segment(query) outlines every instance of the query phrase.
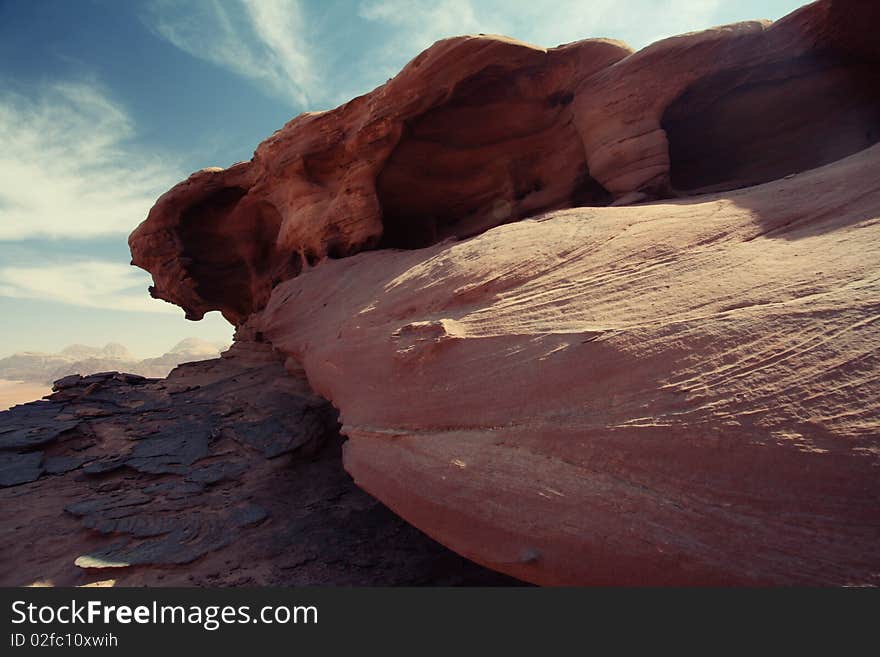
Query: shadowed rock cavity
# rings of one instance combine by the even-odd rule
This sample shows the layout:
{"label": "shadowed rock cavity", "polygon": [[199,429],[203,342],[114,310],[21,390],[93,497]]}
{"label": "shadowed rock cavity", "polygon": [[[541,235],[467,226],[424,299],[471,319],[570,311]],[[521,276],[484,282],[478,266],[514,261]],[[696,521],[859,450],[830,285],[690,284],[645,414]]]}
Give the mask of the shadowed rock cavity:
{"label": "shadowed rock cavity", "polygon": [[726,71],[700,79],[690,87],[667,108],[662,121],[669,143],[672,187],[681,192],[721,191],[763,183],[827,164],[867,148],[880,140],[880,77],[876,66],[828,52],[812,54],[779,64]]}
{"label": "shadowed rock cavity", "polygon": [[563,90],[547,94],[536,80],[543,72],[535,66],[514,72],[499,66],[489,66],[459,83],[447,102],[406,123],[404,135],[377,179],[377,192],[383,215],[382,247],[417,248],[428,246],[449,237],[469,237],[494,226],[525,218],[547,210],[580,205],[608,205],[611,195],[589,175],[581,141],[571,121],[570,105],[574,94]]}
{"label": "shadowed rock cavity", "polygon": [[[281,224],[281,215],[269,202],[246,198],[247,190],[240,187],[227,187],[216,191],[211,195],[192,204],[181,213],[179,235],[183,247],[181,258],[194,285],[194,290],[203,301],[223,309],[223,314],[229,321],[236,323],[266,301],[274,283],[299,273],[302,264],[298,258],[291,260],[278,256],[274,246]],[[197,313],[188,313],[189,319],[201,319]]]}

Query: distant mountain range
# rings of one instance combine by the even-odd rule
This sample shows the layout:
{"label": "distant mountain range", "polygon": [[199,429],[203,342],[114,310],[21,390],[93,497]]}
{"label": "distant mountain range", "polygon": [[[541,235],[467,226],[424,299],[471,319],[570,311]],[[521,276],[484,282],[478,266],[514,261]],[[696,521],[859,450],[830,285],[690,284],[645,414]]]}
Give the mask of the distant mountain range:
{"label": "distant mountain range", "polygon": [[227,346],[207,342],[196,338],[186,338],[160,357],[138,360],[123,344],[111,343],[99,348],[77,344],[68,346],[59,353],[21,352],[0,360],[0,379],[15,380],[47,384],[70,374],[80,374],[84,375],[107,371],[122,371],[149,377],[163,377],[180,363],[216,358]]}

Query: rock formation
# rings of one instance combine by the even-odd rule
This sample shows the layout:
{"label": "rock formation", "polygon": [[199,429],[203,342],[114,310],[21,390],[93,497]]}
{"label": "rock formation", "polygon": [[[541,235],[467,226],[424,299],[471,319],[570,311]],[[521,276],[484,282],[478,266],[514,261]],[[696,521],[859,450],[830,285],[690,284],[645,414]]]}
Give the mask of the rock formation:
{"label": "rock formation", "polygon": [[464,556],[527,580],[547,584],[877,584],[878,506],[880,294],[880,145],[841,162],[782,181],[719,196],[631,207],[565,210],[491,230],[474,239],[415,251],[376,251],[325,263],[277,287],[266,309],[251,320],[273,345],[304,363],[312,387],[339,407],[347,441],[344,464],[357,483],[411,522]]}
{"label": "rock formation", "polygon": [[[587,40],[548,50],[496,36],[444,39],[417,57],[387,84],[332,111],[300,115],[258,147],[251,162],[198,172],[163,195],[130,239],[133,263],[153,273],[152,294],[181,306],[192,320],[216,309],[239,328],[240,350],[255,341],[281,353],[288,373],[304,372],[312,389],[340,410],[344,466],[358,485],[429,536],[476,563],[538,584],[880,584],[880,369],[880,40],[880,5],[869,0],[819,0],[778,21],[743,23],[667,39],[636,53],[617,41]],[[123,442],[106,467],[176,478],[174,487],[207,485],[195,475],[238,471],[224,444],[302,450],[300,426],[320,404],[304,386],[259,408],[255,444],[234,410],[215,413],[219,433],[192,452],[173,436]],[[119,543],[84,556],[112,563],[164,552],[153,521],[127,521],[110,497],[69,510],[91,526],[119,537]],[[53,464],[42,433],[15,437],[4,477],[35,480]],[[257,521],[261,499],[288,500],[290,483],[276,474],[265,480],[272,490],[217,511],[235,534]],[[167,521],[170,533],[194,526],[210,545],[212,520]],[[228,407],[223,391],[202,384],[192,401]],[[130,393],[129,411],[168,405]],[[126,490],[141,503],[158,504],[150,492]],[[157,385],[157,394],[171,396],[175,377]],[[278,363],[260,375],[285,378]]]}
{"label": "rock formation", "polygon": [[163,195],[130,240],[134,263],[154,274],[153,295],[181,305],[194,320],[215,309],[236,324],[265,304],[273,287],[326,257],[337,258],[377,247],[417,248],[450,237],[467,237],[494,226],[554,209],[661,198],[708,188],[732,188],[776,179],[841,158],[877,142],[880,93],[876,70],[880,47],[872,35],[879,8],[869,0],[825,0],[807,6],[777,22],[743,23],[667,39],[635,53],[620,42],[591,39],[547,50],[501,37],[460,37],[440,41],[413,60],[390,82],[332,111],[302,114],[260,145],[249,163],[198,172]]}

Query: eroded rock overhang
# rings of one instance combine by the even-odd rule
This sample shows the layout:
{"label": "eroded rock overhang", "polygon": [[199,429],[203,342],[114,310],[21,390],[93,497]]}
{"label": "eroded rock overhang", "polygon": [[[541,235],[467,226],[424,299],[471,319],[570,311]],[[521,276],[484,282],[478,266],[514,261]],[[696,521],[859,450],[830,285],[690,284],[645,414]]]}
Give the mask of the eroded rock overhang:
{"label": "eroded rock overhang", "polygon": [[626,203],[743,187],[819,166],[866,148],[880,139],[880,48],[866,27],[877,23],[875,2],[829,0],[811,4],[775,23],[747,22],[666,39],[636,53],[620,42],[590,39],[547,50],[503,37],[479,35],[442,40],[418,56],[387,84],[332,111],[301,114],[260,145],[251,161],[225,169],[203,169],[165,193],[130,238],[133,263],[153,273],[152,295],[183,307],[191,320],[217,309],[236,326],[265,305],[273,288],[324,258],[337,258],[380,247],[418,248],[446,239],[472,236],[500,224],[562,208]]}

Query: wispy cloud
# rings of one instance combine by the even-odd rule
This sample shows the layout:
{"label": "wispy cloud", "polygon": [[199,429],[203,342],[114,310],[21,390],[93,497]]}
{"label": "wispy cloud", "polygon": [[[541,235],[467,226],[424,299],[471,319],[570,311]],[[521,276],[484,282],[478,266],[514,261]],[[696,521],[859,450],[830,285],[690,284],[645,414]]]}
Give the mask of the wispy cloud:
{"label": "wispy cloud", "polygon": [[712,25],[722,0],[592,0],[589,4],[579,0],[395,0],[359,0],[355,12],[329,1],[310,5],[302,0],[206,0],[196,3],[173,0],[154,0],[145,20],[158,35],[182,50],[253,81],[260,88],[299,109],[321,109],[337,104],[384,81],[422,50],[439,39],[460,34],[500,33],[547,47],[595,36],[619,38],[638,48],[662,37]]}
{"label": "wispy cloud", "polygon": [[10,92],[0,93],[0,240],[17,240],[32,237],[61,237],[84,238],[127,233],[143,220],[158,195],[180,177],[180,172],[156,156],[146,155],[131,142],[135,134],[134,123],[126,111],[94,83],[58,83],[43,87],[32,97]]}
{"label": "wispy cloud", "polygon": [[156,0],[148,10],[147,24],[170,43],[193,56],[209,61],[265,86],[274,94],[299,106],[307,106],[315,93],[317,80],[307,37],[308,31],[302,7],[298,0],[237,0],[231,3],[212,0],[195,3],[176,0]]}
{"label": "wispy cloud", "polygon": [[179,310],[169,304],[149,298],[144,291],[149,282],[149,275],[130,266],[114,262],[93,260],[70,262],[0,267],[0,296],[58,302],[71,305],[127,311],[173,314],[180,314]]}

